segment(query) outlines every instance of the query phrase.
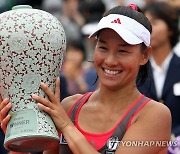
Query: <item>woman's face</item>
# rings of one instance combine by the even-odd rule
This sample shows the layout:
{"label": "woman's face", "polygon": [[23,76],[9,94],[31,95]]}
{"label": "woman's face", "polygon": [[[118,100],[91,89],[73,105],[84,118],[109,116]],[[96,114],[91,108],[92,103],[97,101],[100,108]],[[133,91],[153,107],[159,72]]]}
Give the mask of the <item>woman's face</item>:
{"label": "woman's face", "polygon": [[151,23],[152,25],[152,31],[151,44],[152,48],[157,48],[164,45],[164,44],[169,43],[170,43],[170,36],[171,34],[169,30],[168,26],[164,20],[156,18],[153,16],[152,15],[150,12],[146,12],[145,14]]}
{"label": "woman's face", "polygon": [[144,56],[143,52],[141,51],[142,49],[141,45],[130,45],[125,42],[116,32],[110,29],[103,29],[99,34],[96,47],[95,46],[94,58],[94,62],[96,70],[98,74],[99,80],[102,86],[106,86],[112,90],[116,90],[123,87],[127,85],[130,85],[135,86],[136,79],[139,69],[140,65],[144,65],[147,62],[148,58]]}

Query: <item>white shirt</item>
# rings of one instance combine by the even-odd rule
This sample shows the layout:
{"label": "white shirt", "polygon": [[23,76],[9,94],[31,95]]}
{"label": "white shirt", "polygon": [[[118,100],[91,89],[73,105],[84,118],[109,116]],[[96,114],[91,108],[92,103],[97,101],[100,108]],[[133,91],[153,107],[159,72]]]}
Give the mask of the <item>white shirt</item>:
{"label": "white shirt", "polygon": [[162,93],[165,80],[169,66],[170,62],[172,58],[173,54],[171,51],[170,53],[166,58],[161,65],[162,66],[157,65],[153,57],[151,56],[150,60],[152,68],[152,71],[154,79],[155,86],[157,94],[157,97],[160,98],[161,98]]}
{"label": "white shirt", "polygon": [[180,41],[179,41],[174,48],[174,52],[180,57]]}

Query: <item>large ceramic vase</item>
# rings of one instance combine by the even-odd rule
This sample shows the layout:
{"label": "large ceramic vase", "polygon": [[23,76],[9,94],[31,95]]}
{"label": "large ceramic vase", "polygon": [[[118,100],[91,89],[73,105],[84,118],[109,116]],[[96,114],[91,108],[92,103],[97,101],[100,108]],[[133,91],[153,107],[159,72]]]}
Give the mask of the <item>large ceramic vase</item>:
{"label": "large ceramic vase", "polygon": [[55,80],[59,75],[60,67],[61,67],[66,45],[65,34],[64,30],[60,22],[52,15],[44,11],[36,9],[33,9],[29,6],[23,6],[16,6],[11,10],[0,14],[0,93],[3,99],[5,98],[9,98],[13,105],[10,113],[12,117],[7,127],[4,144],[5,148],[9,150],[27,152],[42,151],[53,147],[58,144],[59,140],[58,133],[54,124],[50,116],[38,108],[36,103],[32,98],[32,94],[34,93],[44,97],[47,97],[40,87],[40,82],[45,82],[53,91],[55,86]]}

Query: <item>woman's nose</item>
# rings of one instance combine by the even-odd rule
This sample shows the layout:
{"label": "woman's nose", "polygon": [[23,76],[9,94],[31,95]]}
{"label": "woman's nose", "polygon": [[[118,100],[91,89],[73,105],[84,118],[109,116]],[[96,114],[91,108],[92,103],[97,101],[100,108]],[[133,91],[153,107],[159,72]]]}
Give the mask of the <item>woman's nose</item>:
{"label": "woman's nose", "polygon": [[118,64],[117,56],[114,54],[108,54],[105,60],[105,62],[107,65],[112,67],[113,66]]}

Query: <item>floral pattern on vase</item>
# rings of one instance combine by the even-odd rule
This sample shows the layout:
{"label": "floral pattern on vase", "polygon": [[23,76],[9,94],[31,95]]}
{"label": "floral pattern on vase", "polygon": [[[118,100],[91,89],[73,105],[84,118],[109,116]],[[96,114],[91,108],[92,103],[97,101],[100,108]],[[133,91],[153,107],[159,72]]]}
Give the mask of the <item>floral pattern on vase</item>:
{"label": "floral pattern on vase", "polygon": [[[44,97],[48,97],[44,93],[39,86],[41,81],[45,83],[53,90],[55,85],[55,80],[59,75],[59,71],[61,67],[66,47],[66,41],[64,29],[58,19],[46,12],[41,10],[21,7],[17,8],[0,14],[0,93],[3,98],[8,97],[13,104],[13,106],[10,113],[18,112],[26,110],[32,110],[37,117],[37,129],[35,135],[42,134],[42,135],[46,134],[51,137],[58,139],[58,134],[54,125],[50,117],[45,113],[38,108],[36,103],[31,97],[32,94],[35,93]],[[10,130],[7,138],[7,135],[5,140],[11,140],[13,135]],[[18,138],[21,132],[16,131],[18,135],[13,137]],[[22,130],[23,133],[27,131]],[[25,136],[30,134],[26,133]]]}

